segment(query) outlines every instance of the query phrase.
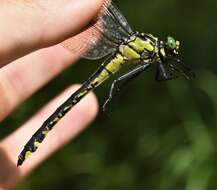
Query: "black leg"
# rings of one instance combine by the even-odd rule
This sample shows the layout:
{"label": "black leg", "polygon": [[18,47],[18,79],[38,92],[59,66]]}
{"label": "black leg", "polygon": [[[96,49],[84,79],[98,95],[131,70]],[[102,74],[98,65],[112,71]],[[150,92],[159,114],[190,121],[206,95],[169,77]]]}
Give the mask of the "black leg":
{"label": "black leg", "polygon": [[151,65],[149,64],[143,64],[145,65],[141,65],[137,67],[131,71],[123,75],[117,79],[115,80],[114,81],[111,86],[110,90],[109,95],[103,106],[103,111],[106,111],[107,106],[111,101],[113,97],[115,91],[119,91],[121,87],[130,81],[135,78],[144,71]]}
{"label": "black leg", "polygon": [[156,80],[158,81],[162,81],[171,80],[176,78],[179,77],[173,74],[175,73],[169,72],[165,69],[165,67],[162,63],[158,63],[157,66]]}

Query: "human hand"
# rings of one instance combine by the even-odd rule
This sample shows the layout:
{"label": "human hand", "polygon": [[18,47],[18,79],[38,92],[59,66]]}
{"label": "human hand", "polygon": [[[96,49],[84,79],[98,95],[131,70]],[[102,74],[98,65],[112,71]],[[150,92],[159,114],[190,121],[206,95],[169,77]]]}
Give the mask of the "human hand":
{"label": "human hand", "polygon": [[[60,45],[55,45],[77,33],[84,26],[86,25],[97,12],[104,0],[41,0],[15,1],[5,0],[0,2],[0,40],[1,44],[0,49],[0,85],[0,122],[6,117],[21,103],[72,63],[76,61],[79,56],[71,54]],[[38,151],[29,159],[25,163],[22,167],[17,168],[16,164],[18,155],[33,133],[39,128],[42,123],[72,92],[76,87],[72,86],[59,96],[53,100],[17,130],[4,139],[0,140],[0,189],[8,189],[13,187],[50,155],[73,138],[89,124],[95,117],[98,109],[97,104],[97,100],[93,94],[89,95],[83,100],[69,113],[62,119],[45,140]],[[45,47],[52,46],[48,48]]]}

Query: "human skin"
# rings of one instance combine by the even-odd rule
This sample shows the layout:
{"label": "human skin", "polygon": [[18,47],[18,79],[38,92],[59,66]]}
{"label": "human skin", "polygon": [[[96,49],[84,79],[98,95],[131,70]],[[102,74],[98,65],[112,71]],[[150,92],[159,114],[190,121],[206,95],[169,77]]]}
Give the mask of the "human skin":
{"label": "human skin", "polygon": [[[6,118],[14,109],[67,67],[76,62],[79,56],[71,53],[60,45],[55,45],[76,34],[96,15],[102,4],[103,0],[26,0],[0,0],[0,66],[0,121]],[[96,98],[92,92],[70,111],[52,131],[45,140],[38,151],[20,167],[16,167],[17,158],[24,145],[35,131],[39,128],[42,123],[78,86],[78,84],[67,89],[57,97],[46,105],[21,126],[11,134],[0,141],[0,190],[13,188],[38,166],[49,156],[79,134],[95,117],[98,110],[98,106]]]}

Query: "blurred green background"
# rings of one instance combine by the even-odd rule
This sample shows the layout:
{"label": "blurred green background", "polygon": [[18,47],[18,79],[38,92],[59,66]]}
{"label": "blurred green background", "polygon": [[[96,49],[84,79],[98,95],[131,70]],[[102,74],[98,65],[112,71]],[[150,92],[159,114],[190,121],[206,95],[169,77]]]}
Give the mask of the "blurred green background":
{"label": "blurred green background", "polygon": [[[18,190],[59,189],[87,190],[132,190],[136,189],[165,190],[217,190],[217,154],[216,150],[217,128],[217,0],[136,0],[123,0],[115,2],[135,30],[151,33],[163,39],[168,35],[172,35],[181,41],[182,60],[196,71],[196,80],[188,81],[183,78],[163,83],[157,83],[154,79],[155,71],[152,69],[132,82],[117,95],[108,114],[101,112],[89,128],[76,139],[49,159],[35,171],[21,184],[17,188]],[[68,69],[22,105],[7,119],[2,123],[1,133],[5,135],[21,124],[49,100],[71,84],[81,82],[87,79],[98,66],[101,61],[94,61],[94,64],[81,59],[78,64]],[[110,86],[111,80],[95,91],[102,106]]]}

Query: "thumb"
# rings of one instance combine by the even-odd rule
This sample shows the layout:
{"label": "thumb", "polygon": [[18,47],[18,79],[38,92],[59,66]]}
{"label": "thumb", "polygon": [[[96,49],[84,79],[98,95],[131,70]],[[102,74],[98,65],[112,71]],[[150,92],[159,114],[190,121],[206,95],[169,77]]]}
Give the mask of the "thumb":
{"label": "thumb", "polygon": [[14,1],[7,0],[5,1],[0,1],[0,40],[1,44],[0,49],[0,67],[22,56],[40,48],[41,48],[56,44],[75,34],[90,21],[92,17],[96,14],[103,2],[103,0],[43,0]]}

